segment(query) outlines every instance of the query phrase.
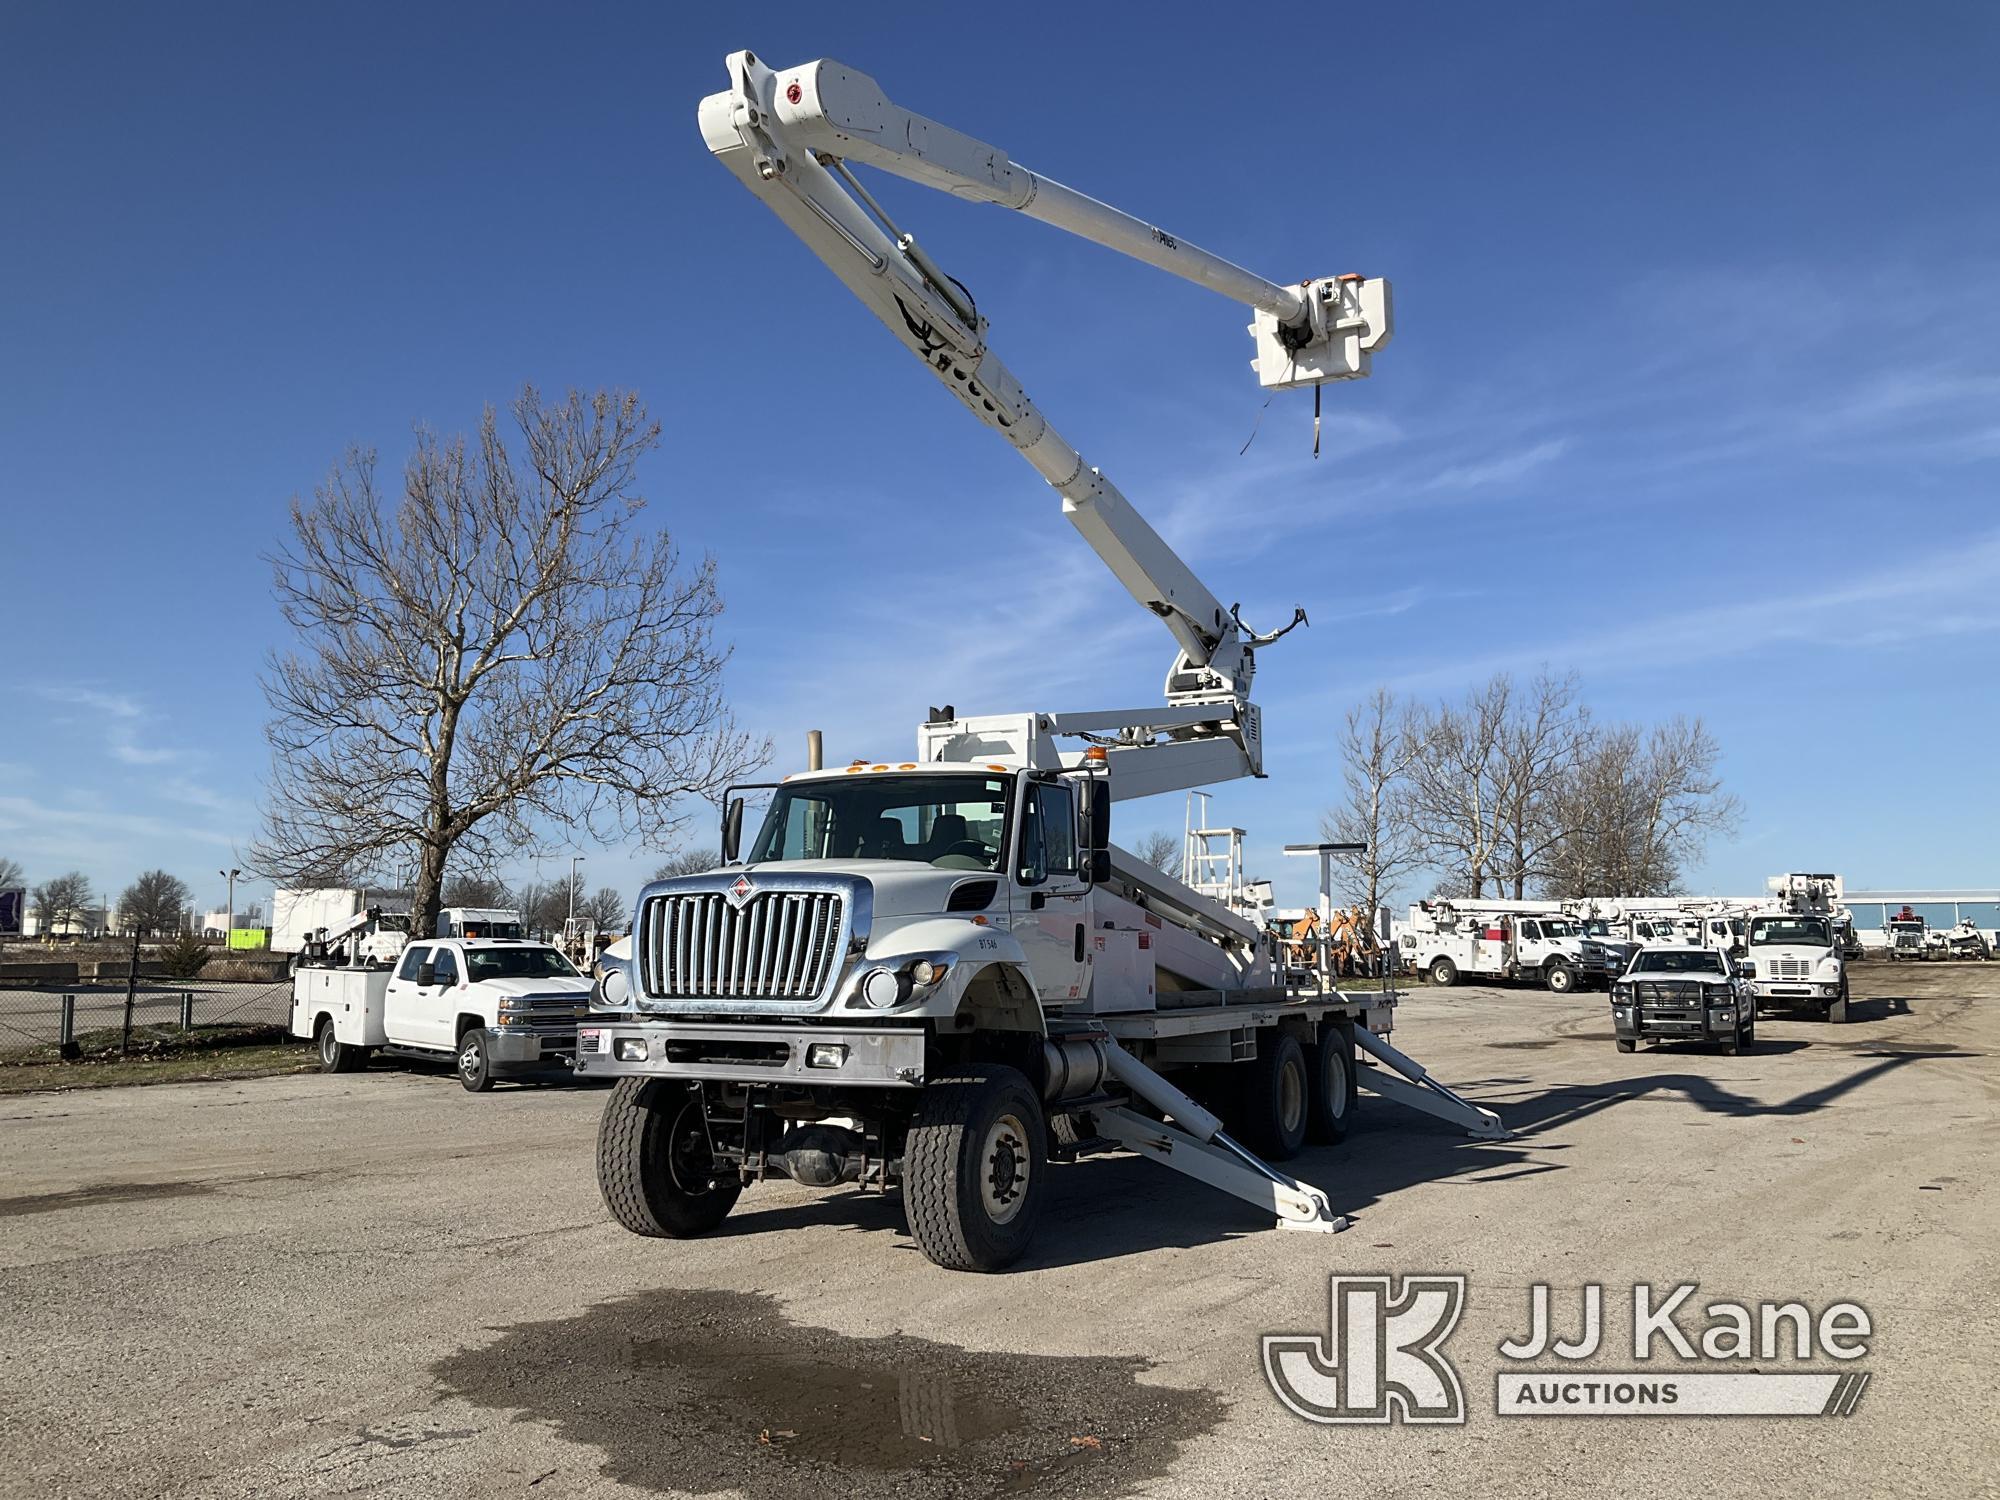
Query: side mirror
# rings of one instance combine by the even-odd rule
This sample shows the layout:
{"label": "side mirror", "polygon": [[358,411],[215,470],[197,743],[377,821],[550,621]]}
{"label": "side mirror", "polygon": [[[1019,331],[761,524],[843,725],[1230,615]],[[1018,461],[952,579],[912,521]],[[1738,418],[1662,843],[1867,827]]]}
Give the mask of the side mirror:
{"label": "side mirror", "polygon": [[1737,977],[1746,979],[1755,977],[1755,967],[1754,962],[1747,960],[1738,960],[1733,966],[1734,972]]}
{"label": "side mirror", "polygon": [[724,812],[720,839],[722,859],[725,864],[734,862],[738,859],[746,801],[741,797],[730,798]]}
{"label": "side mirror", "polygon": [[1093,848],[1090,857],[1090,877],[1093,884],[1101,884],[1109,882],[1112,876],[1112,860],[1109,848]]}
{"label": "side mirror", "polygon": [[1090,785],[1088,843],[1094,858],[1101,852],[1107,859],[1111,840],[1111,797],[1108,782],[1094,781],[1086,784]]}
{"label": "side mirror", "polygon": [[435,964],[427,962],[420,965],[416,977],[417,985],[421,988],[428,988],[434,986],[437,982]]}

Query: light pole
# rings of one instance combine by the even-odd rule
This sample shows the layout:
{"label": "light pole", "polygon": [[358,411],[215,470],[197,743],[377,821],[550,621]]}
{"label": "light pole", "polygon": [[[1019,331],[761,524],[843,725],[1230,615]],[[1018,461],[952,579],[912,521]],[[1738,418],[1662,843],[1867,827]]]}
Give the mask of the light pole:
{"label": "light pole", "polygon": [[234,881],[243,872],[237,867],[217,872],[228,881],[228,913],[225,940],[225,948],[229,948],[234,926]]}
{"label": "light pole", "polygon": [[575,898],[577,889],[578,867],[582,860],[582,856],[572,856],[570,860],[571,872],[568,889],[568,918],[565,929],[565,940],[573,927],[575,912]]}

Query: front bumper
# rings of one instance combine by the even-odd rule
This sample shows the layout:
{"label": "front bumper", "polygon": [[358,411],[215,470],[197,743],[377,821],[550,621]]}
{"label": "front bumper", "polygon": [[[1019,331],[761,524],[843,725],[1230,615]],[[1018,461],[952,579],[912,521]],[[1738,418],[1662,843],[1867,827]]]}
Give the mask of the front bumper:
{"label": "front bumper", "polygon": [[577,1050],[577,1033],[575,1029],[565,1031],[501,1026],[488,1029],[488,1061],[496,1073],[528,1072],[557,1067],[569,1068]]}
{"label": "front bumper", "polygon": [[1761,1002],[1804,1001],[1828,1001],[1838,998],[1840,985],[1820,982],[1758,980],[1746,986],[1752,997]]}
{"label": "front bumper", "polygon": [[1737,1016],[1734,1006],[1720,1010],[1695,1003],[1682,1007],[1614,1004],[1612,1008],[1615,1034],[1619,1040],[1728,1041],[1736,1034]]}
{"label": "front bumper", "polygon": [[803,1086],[918,1088],[925,1080],[925,1032],[916,1028],[855,1028],[606,1019],[586,1023],[579,1029],[574,1066],[577,1075],[596,1078],[651,1076],[706,1081]]}

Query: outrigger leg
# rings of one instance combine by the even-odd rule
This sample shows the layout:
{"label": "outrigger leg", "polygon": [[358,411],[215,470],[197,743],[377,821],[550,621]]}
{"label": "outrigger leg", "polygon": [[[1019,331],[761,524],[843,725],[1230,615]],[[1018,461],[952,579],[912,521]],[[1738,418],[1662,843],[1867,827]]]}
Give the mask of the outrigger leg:
{"label": "outrigger leg", "polygon": [[1429,1075],[1420,1063],[1358,1025],[1353,1032],[1355,1043],[1386,1066],[1356,1069],[1356,1082],[1376,1094],[1464,1128],[1474,1137],[1485,1139],[1507,1139],[1511,1134],[1493,1112],[1471,1103]]}
{"label": "outrigger leg", "polygon": [[1123,1106],[1098,1107],[1091,1111],[1098,1133],[1126,1148],[1273,1213],[1281,1227],[1334,1233],[1347,1227],[1347,1219],[1334,1213],[1324,1193],[1271,1167],[1225,1133],[1219,1119],[1110,1039],[1105,1039],[1109,1071],[1135,1095],[1171,1117],[1172,1123],[1155,1120]]}

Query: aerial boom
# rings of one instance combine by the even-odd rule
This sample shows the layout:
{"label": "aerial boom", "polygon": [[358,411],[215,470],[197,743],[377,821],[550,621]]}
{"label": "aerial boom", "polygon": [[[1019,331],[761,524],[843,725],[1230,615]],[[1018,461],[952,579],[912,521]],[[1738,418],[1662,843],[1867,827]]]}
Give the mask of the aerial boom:
{"label": "aerial boom", "polygon": [[1261,752],[1250,695],[1257,638],[1204,584],[1105,476],[1051,426],[986,340],[987,326],[970,293],[893,222],[848,167],[860,161],[953,194],[1016,209],[1237,299],[1254,309],[1259,375],[1267,385],[1309,384],[1367,374],[1369,354],[1389,338],[1387,285],[1348,277],[1283,287],[1011,162],[1003,151],[891,105],[871,78],[825,60],[775,72],[746,51],[728,57],[730,87],[701,101],[698,121],[710,151],[771,209],[978,419],[1007,439],[1061,496],[1065,514],[1136,601],[1161,618],[1180,650],[1165,684],[1169,705],[1214,705],[1207,727],[1129,725],[1117,733],[1129,748],[1202,736],[1226,738],[1237,748],[1230,775],[1261,775]]}

